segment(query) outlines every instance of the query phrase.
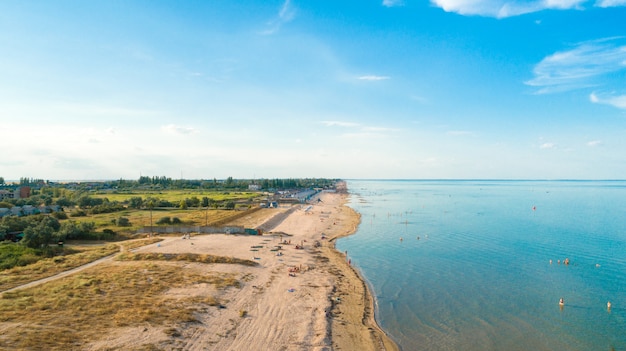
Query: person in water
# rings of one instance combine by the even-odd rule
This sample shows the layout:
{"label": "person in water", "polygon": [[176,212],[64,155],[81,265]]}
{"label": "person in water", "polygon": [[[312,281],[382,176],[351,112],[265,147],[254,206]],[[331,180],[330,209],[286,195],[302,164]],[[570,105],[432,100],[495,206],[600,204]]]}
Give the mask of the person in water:
{"label": "person in water", "polygon": [[564,305],[564,299],[562,298],[560,298],[559,305],[562,306]]}

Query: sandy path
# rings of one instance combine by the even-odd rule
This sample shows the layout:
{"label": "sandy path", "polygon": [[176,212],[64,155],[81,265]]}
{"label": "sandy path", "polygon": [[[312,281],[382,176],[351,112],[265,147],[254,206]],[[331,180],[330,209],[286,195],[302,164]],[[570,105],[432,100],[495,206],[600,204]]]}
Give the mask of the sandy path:
{"label": "sandy path", "polygon": [[58,279],[71,275],[86,269],[100,264],[109,261],[113,260],[117,253],[102,258],[81,266],[71,269],[49,277],[44,278],[21,285],[4,291],[0,291],[0,294],[33,287]]}

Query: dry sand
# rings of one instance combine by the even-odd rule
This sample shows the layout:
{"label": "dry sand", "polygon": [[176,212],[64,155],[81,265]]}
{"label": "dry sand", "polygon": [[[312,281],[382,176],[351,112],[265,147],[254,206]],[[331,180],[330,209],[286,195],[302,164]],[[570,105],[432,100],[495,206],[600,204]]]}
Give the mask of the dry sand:
{"label": "dry sand", "polygon": [[[354,232],[360,219],[357,213],[345,205],[347,195],[341,191],[336,193],[324,192],[319,195],[320,201],[311,206],[303,205],[289,215],[269,234],[254,236],[217,234],[193,236],[189,239],[171,237],[158,244],[153,244],[139,250],[145,252],[182,253],[189,252],[252,259],[259,263],[259,267],[219,264],[212,265],[190,264],[186,268],[229,273],[239,276],[243,283],[240,289],[232,288],[220,293],[225,308],[214,308],[199,313],[198,318],[201,323],[191,324],[183,332],[184,343],[176,345],[174,349],[191,350],[398,350],[396,346],[375,323],[373,301],[362,279],[346,261],[345,256],[334,249],[334,239]],[[148,343],[167,343],[168,336],[160,329],[138,328],[130,330],[121,329],[90,345],[89,350],[121,349],[135,347]],[[184,296],[207,294],[201,286],[172,290],[170,294]],[[277,213],[287,211],[283,208],[271,210]],[[250,218],[252,222],[259,218]],[[302,250],[295,246],[302,245]]]}

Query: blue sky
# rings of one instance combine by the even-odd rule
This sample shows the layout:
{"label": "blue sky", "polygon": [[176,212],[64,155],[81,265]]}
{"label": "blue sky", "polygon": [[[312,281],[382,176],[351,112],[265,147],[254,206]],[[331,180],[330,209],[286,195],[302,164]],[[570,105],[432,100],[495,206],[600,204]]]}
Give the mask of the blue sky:
{"label": "blue sky", "polygon": [[194,178],[285,178],[289,177],[390,178],[626,179],[626,0],[585,1],[575,0],[518,1],[482,0],[262,1],[1,1],[0,10],[0,176],[10,180],[25,177],[51,179],[137,179],[140,175]]}

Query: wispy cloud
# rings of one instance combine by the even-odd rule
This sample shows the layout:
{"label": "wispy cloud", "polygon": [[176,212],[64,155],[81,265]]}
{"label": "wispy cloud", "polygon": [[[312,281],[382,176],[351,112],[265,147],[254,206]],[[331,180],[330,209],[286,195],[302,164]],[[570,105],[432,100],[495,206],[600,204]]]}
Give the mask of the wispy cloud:
{"label": "wispy cloud", "polygon": [[394,7],[403,6],[404,4],[405,3],[401,0],[383,0],[382,5],[386,7]]}
{"label": "wispy cloud", "polygon": [[194,128],[177,126],[173,124],[169,124],[171,125],[162,126],[161,129],[162,131],[170,134],[185,135],[194,134],[198,131]]}
{"label": "wispy cloud", "polygon": [[341,127],[356,127],[360,126],[360,124],[351,122],[333,121],[322,121],[321,123],[328,127],[336,127],[334,126]]}
{"label": "wispy cloud", "polygon": [[600,40],[585,42],[579,44],[570,50],[558,52],[546,57],[534,67],[533,72],[535,77],[524,83],[538,88],[537,93],[542,94],[566,91],[600,85],[599,78],[607,74],[626,69],[626,45],[618,45],[617,41],[622,41],[623,38],[609,38]]}
{"label": "wispy cloud", "polygon": [[503,18],[515,16],[550,9],[566,10],[567,9],[577,9],[588,0],[549,0],[527,1],[520,0],[516,1],[498,0],[431,0],[432,4],[443,9],[444,11],[457,13],[462,15],[471,16],[475,15],[488,17]]}
{"label": "wispy cloud", "polygon": [[540,149],[552,149],[556,148],[557,145],[555,143],[547,142],[540,145]]}
{"label": "wispy cloud", "polygon": [[359,80],[372,81],[379,81],[391,79],[390,78],[389,76],[367,75],[363,75],[365,76],[359,76],[358,78]]}
{"label": "wispy cloud", "polygon": [[593,140],[586,143],[586,145],[590,147],[594,147],[599,146],[603,144],[601,140]]}
{"label": "wispy cloud", "polygon": [[285,23],[291,22],[295,17],[296,11],[293,7],[290,0],[286,0],[282,5],[277,14],[275,18],[271,20],[267,23],[267,29],[261,32],[261,34],[266,35],[271,35],[277,33]]}
{"label": "wispy cloud", "polygon": [[352,131],[342,134],[342,137],[351,138],[360,138],[375,137],[379,138],[388,136],[389,133],[398,131],[398,129],[386,127],[374,126],[367,126],[357,123],[350,122],[332,121],[322,121],[321,123],[328,127],[339,127],[351,130]]}
{"label": "wispy cloud", "polygon": [[604,104],[612,106],[621,109],[626,109],[626,95],[606,95],[608,94],[599,95],[596,93],[591,93],[589,97],[591,102],[600,104]]}
{"label": "wispy cloud", "polygon": [[606,8],[611,7],[615,7],[626,6],[626,0],[597,0],[595,4],[596,7]]}

